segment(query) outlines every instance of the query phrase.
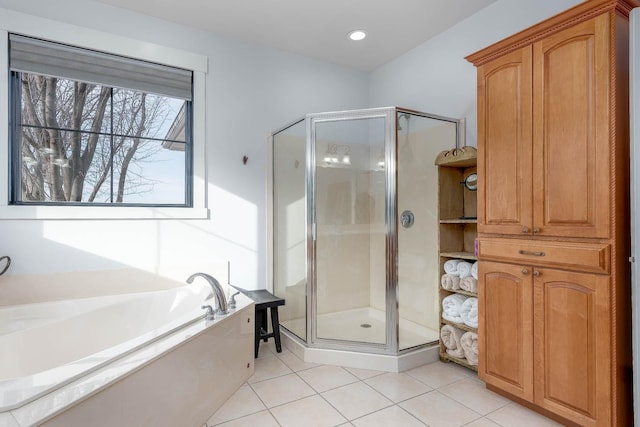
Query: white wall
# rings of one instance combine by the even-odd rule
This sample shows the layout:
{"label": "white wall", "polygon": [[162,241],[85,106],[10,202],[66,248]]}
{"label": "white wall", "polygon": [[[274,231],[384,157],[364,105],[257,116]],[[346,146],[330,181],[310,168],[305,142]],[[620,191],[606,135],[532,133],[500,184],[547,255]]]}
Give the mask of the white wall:
{"label": "white wall", "polygon": [[498,0],[455,26],[374,71],[371,76],[370,91],[370,105],[380,106],[394,105],[434,114],[455,118],[467,117],[467,145],[476,146],[477,133],[476,128],[476,74],[475,67],[464,59],[468,55],[569,8],[582,0]]}
{"label": "white wall", "polygon": [[[474,67],[464,60],[464,56],[580,2],[576,0],[535,1],[531,0],[500,0],[436,37],[369,74],[347,69],[315,60],[222,37],[88,0],[0,0],[0,13],[5,8],[209,56],[209,72],[206,83],[206,112],[208,205],[211,210],[211,220],[156,221],[152,220],[118,221],[0,221],[0,255],[8,254],[14,259],[9,274],[45,273],[130,267],[151,271],[169,262],[231,260],[230,282],[246,288],[264,287],[266,249],[265,232],[265,138],[268,133],[306,113],[378,106],[397,105],[456,118],[467,117],[468,144],[476,145],[476,84]],[[250,157],[246,166],[241,163],[242,155]]]}
{"label": "white wall", "polygon": [[[276,50],[216,36],[183,26],[87,0],[0,0],[0,15],[5,8],[208,56],[209,70],[206,81],[206,140],[208,203],[211,213],[211,220],[171,220],[107,221],[85,220],[63,221],[11,220],[0,221],[0,254],[12,256],[13,262],[9,274],[30,274],[132,267],[156,272],[159,266],[167,263],[218,260],[230,260],[230,282],[249,289],[264,287],[265,267],[265,147],[267,134],[308,112],[362,108],[368,105],[368,74]],[[250,157],[246,166],[241,161],[243,155]]]}

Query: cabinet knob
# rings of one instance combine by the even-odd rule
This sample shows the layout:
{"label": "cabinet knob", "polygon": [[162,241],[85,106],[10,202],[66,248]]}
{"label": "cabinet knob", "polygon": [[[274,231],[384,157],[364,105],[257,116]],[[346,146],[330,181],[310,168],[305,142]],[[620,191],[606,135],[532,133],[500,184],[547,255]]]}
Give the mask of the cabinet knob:
{"label": "cabinet knob", "polygon": [[538,227],[534,227],[533,229],[533,233],[536,234],[537,234],[541,231],[540,230]]}
{"label": "cabinet knob", "polygon": [[538,270],[534,270],[533,272],[533,276],[535,277],[539,277],[541,274]]}
{"label": "cabinet knob", "polygon": [[522,233],[529,233],[529,228],[527,227],[523,227],[522,229]]}
{"label": "cabinet knob", "polygon": [[523,275],[527,275],[529,273],[528,269],[524,268],[521,271]]}

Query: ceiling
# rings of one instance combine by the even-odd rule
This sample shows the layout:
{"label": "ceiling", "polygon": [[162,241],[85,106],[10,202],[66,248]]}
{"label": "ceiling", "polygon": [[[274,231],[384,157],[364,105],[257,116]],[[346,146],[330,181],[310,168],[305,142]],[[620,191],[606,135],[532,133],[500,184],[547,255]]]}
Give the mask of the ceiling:
{"label": "ceiling", "polygon": [[[408,51],[497,0],[259,0],[97,0],[103,3],[131,10],[218,34],[264,45],[365,71],[371,71]],[[364,29],[369,37],[359,43],[348,39],[347,34],[353,29]]]}

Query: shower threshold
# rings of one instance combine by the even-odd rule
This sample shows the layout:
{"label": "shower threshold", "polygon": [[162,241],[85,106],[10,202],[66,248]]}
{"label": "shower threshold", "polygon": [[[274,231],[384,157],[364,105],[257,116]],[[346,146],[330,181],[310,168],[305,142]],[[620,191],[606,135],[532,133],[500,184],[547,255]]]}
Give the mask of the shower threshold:
{"label": "shower threshold", "polygon": [[396,356],[341,350],[308,347],[296,336],[284,327],[281,331],[283,346],[293,353],[305,362],[331,365],[354,368],[391,372],[403,372],[439,360],[439,347],[438,343],[422,346]]}
{"label": "shower threshold", "polygon": [[[290,350],[307,362],[319,363],[392,372],[399,372],[438,360],[438,331],[423,326],[402,318],[400,320],[400,349],[406,349],[415,348],[397,355],[387,355],[338,349],[334,346],[330,349],[315,347],[309,347],[294,334],[303,332],[306,324],[304,317],[281,322],[286,337],[285,344]],[[318,315],[317,324],[317,337],[347,342],[362,342],[380,344],[385,344],[385,333],[384,312],[370,307],[354,309]],[[430,345],[424,343],[435,343]]]}

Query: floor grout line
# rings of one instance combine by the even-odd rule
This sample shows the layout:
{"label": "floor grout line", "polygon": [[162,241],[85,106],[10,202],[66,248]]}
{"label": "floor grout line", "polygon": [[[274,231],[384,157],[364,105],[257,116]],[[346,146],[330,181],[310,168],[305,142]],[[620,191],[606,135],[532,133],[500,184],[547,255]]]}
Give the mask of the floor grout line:
{"label": "floor grout line", "polygon": [[[211,427],[255,415],[266,410],[279,427],[283,427],[271,410],[299,401],[317,396],[338,414],[347,421],[337,425],[353,425],[353,422],[376,413],[396,407],[423,425],[429,425],[400,405],[410,400],[435,392],[446,398],[460,405],[478,416],[464,425],[468,425],[483,419],[501,426],[503,425],[488,416],[514,403],[509,401],[485,414],[480,413],[463,402],[452,397],[443,392],[442,389],[467,381],[474,381],[483,384],[476,376],[466,372],[458,371],[456,367],[451,371],[461,375],[461,377],[449,383],[435,387],[406,371],[403,373],[427,387],[431,390],[397,401],[395,401],[366,381],[388,373],[382,372],[362,378],[350,371],[348,367],[338,366],[342,370],[354,377],[355,381],[350,382],[333,387],[326,390],[320,391],[313,387],[300,373],[327,365],[320,364],[295,370],[284,360],[280,356],[290,353],[297,359],[304,363],[296,354],[284,348],[282,353],[278,353],[265,345],[261,350],[263,355],[260,359],[276,357],[290,372],[250,383],[248,381],[243,384],[248,385],[250,389],[258,398],[265,408],[213,425],[205,423],[205,427]],[[390,404],[384,407],[354,418],[350,419],[327,400],[323,394],[340,388],[352,385],[361,382],[368,388],[386,399]],[[271,380],[294,374],[300,381],[312,390],[313,394],[274,406],[270,408],[252,386]],[[265,354],[268,350],[269,354]]]}
{"label": "floor grout line", "polygon": [[[326,399],[322,394],[318,393],[318,394],[320,397],[322,399],[332,408],[346,420],[346,423],[347,423],[351,424],[351,420],[344,414],[341,412]],[[345,424],[345,423],[341,423],[343,424],[338,424],[340,425]]]}

